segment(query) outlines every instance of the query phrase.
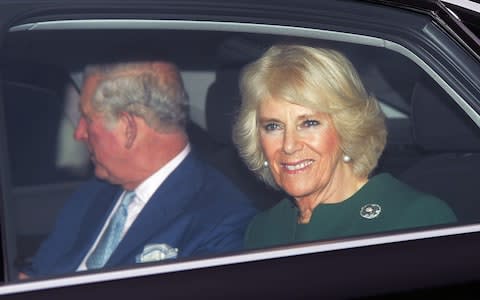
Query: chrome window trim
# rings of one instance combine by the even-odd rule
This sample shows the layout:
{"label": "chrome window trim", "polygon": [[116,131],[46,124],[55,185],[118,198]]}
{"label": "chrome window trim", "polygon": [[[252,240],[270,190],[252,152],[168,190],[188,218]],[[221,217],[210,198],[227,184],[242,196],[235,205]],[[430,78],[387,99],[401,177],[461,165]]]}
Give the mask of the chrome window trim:
{"label": "chrome window trim", "polygon": [[440,229],[428,230],[424,230],[411,233],[385,234],[373,237],[365,237],[345,239],[334,241],[321,241],[306,245],[298,245],[272,248],[268,250],[259,250],[248,253],[188,261],[181,262],[164,265],[137,267],[129,269],[112,271],[108,271],[92,274],[84,274],[80,273],[63,277],[25,282],[17,282],[5,285],[0,287],[0,295],[6,295],[24,292],[86,284],[139,277],[174,272],[233,264],[251,262],[267,259],[281,258],[301,255],[356,248],[392,243],[462,234],[476,232],[480,231],[480,224],[458,226]]}
{"label": "chrome window trim", "polygon": [[480,13],[480,3],[468,0],[442,0],[442,2],[453,4],[464,8],[470,10]]}

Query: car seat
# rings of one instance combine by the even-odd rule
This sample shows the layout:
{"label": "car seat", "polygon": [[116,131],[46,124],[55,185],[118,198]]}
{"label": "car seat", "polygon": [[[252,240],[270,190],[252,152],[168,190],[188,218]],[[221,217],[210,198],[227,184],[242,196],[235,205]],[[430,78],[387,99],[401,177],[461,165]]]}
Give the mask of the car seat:
{"label": "car seat", "polygon": [[421,160],[401,174],[400,179],[421,191],[433,194],[447,202],[455,212],[460,222],[469,222],[480,219],[480,202],[477,193],[477,186],[480,182],[478,178],[478,170],[480,170],[480,130],[477,126],[458,106],[447,94],[430,79],[423,78],[414,87],[411,100],[411,114],[413,130],[413,138],[415,143],[425,155]]}
{"label": "car seat", "polygon": [[236,113],[240,105],[241,101],[238,83],[240,67],[219,68],[216,75],[216,79],[209,88],[207,93],[206,108],[206,122],[208,131],[214,141],[220,145],[219,149],[211,153],[207,159],[216,167],[233,181],[253,202],[256,207],[262,210],[272,206],[278,201],[283,198],[284,194],[269,187],[261,181],[248,169],[239,156],[233,144],[232,137],[232,129]]}

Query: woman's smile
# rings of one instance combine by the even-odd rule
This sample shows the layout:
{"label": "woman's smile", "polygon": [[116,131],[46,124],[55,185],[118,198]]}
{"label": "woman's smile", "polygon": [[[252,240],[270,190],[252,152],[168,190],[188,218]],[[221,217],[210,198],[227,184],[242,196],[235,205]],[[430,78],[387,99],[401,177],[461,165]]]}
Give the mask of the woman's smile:
{"label": "woman's smile", "polygon": [[280,163],[280,166],[289,174],[294,174],[299,173],[305,171],[309,168],[310,165],[314,163],[314,160],[310,159],[306,159],[308,160],[303,160],[298,162],[284,163]]}

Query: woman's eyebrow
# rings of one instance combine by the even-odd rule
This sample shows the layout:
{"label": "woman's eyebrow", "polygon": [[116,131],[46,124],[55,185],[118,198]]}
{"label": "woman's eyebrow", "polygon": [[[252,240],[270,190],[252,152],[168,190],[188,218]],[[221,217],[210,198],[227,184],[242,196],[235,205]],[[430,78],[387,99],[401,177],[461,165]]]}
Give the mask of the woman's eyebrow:
{"label": "woman's eyebrow", "polygon": [[259,122],[263,123],[268,122],[281,122],[280,120],[274,117],[259,117]]}
{"label": "woman's eyebrow", "polygon": [[297,119],[301,120],[310,119],[315,118],[313,119],[318,119],[320,118],[319,114],[315,113],[306,113],[308,114],[303,114],[298,116]]}

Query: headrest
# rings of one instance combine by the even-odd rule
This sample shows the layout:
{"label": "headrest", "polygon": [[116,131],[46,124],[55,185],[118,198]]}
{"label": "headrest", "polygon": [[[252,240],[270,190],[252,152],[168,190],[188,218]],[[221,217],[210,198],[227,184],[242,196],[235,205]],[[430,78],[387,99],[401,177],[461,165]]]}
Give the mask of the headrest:
{"label": "headrest", "polygon": [[230,68],[217,71],[215,82],[208,88],[206,103],[206,124],[209,133],[216,142],[223,144],[232,144],[232,130],[235,117],[241,102],[241,100],[238,83],[239,78],[240,68]]}
{"label": "headrest", "polygon": [[423,81],[417,82],[413,90],[411,102],[412,107],[413,137],[416,144],[425,150],[430,151],[471,152],[475,152],[480,151],[480,130],[464,111],[449,97],[443,89],[436,87],[432,84],[428,85]]}

